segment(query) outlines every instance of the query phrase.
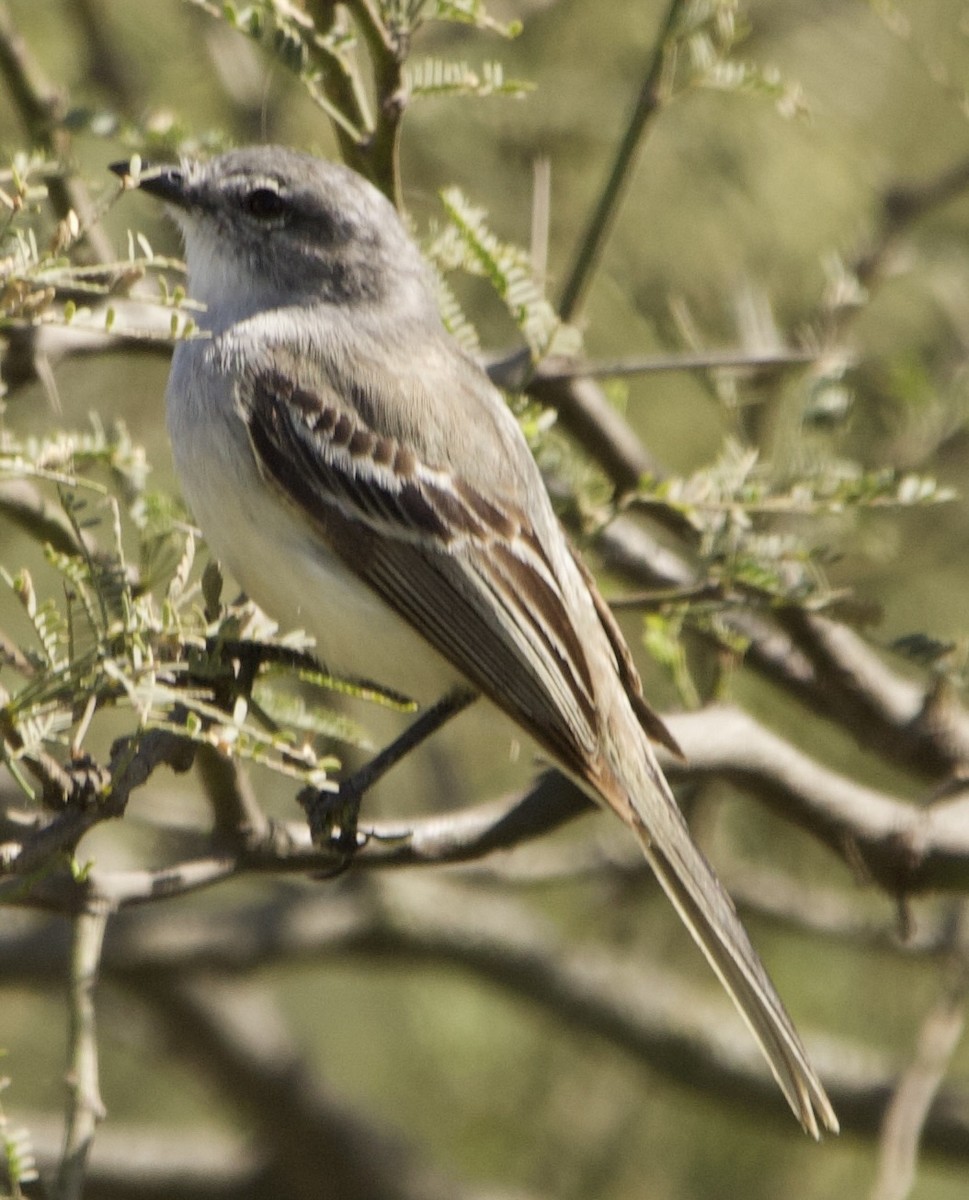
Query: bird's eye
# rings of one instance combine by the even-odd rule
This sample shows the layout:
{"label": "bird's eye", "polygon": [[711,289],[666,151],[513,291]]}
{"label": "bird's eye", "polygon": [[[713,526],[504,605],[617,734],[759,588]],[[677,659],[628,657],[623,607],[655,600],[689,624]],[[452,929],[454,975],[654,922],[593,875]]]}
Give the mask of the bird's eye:
{"label": "bird's eye", "polygon": [[269,187],[261,187],[252,190],[245,194],[242,200],[242,206],[247,214],[261,221],[277,220],[283,216],[286,210],[286,202],[279,192]]}

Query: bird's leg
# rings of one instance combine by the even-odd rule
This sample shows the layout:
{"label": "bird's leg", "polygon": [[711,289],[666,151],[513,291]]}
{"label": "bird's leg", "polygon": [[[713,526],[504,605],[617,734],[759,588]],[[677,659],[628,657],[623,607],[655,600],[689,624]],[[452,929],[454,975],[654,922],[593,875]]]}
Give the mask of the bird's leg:
{"label": "bird's leg", "polygon": [[404,757],[472,703],[478,696],[472,689],[458,687],[422,713],[399,737],[353,774],[341,781],[337,793],[307,787],[296,797],[306,813],[313,842],[317,845],[328,845],[350,856],[367,839],[358,833],[358,820],[361,801],[366,792]]}

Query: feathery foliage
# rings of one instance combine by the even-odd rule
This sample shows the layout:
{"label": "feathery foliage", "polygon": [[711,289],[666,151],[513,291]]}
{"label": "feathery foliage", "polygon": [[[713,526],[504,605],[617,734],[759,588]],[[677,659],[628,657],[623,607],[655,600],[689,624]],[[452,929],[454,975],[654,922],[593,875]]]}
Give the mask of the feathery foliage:
{"label": "feathery foliage", "polygon": [[429,58],[410,62],[404,73],[411,94],[415,97],[446,97],[465,96],[481,98],[497,95],[521,97],[533,88],[525,81],[505,78],[502,63],[495,61],[486,61],[478,68],[473,68],[466,62],[451,61],[438,58]]}
{"label": "feathery foliage", "polygon": [[449,188],[441,196],[448,222],[429,243],[428,252],[441,271],[461,270],[487,279],[525,339],[534,360],[539,360],[550,351],[562,327],[553,307],[534,280],[528,255],[519,247],[502,241],[489,229],[484,211],[474,206],[455,188]]}
{"label": "feathery foliage", "polygon": [[[0,706],[1,756],[28,795],[37,796],[28,778],[31,768],[50,754],[79,756],[98,715],[106,709],[129,709],[136,730],[166,729],[319,788],[338,762],[314,748],[320,736],[353,744],[369,744],[361,727],[327,708],[326,694],[338,691],[397,706],[405,702],[372,688],[329,678],[313,663],[307,642],[298,634],[280,635],[251,604],[221,604],[218,584],[196,577],[194,531],[166,504],[145,491],[146,460],[121,428],[106,433],[97,429],[88,435],[61,433],[51,440],[20,444],[7,433],[0,444],[0,485],[26,481],[52,489],[52,511],[38,531],[52,582],[41,592],[30,570],[0,568],[0,577],[19,602],[32,635],[21,645],[3,647],[8,674],[20,677],[17,687],[7,683]],[[59,534],[56,547],[46,537],[52,525]],[[0,492],[0,513],[7,493]]]}

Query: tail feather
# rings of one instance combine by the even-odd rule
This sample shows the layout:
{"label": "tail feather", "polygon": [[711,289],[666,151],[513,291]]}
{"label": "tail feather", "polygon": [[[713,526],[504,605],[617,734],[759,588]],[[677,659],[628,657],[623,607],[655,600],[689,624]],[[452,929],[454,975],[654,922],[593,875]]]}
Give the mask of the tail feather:
{"label": "tail feather", "polygon": [[751,943],[728,896],[693,838],[657,765],[649,761],[649,785],[633,794],[613,776],[612,786],[600,787],[601,794],[632,828],[658,880],[758,1042],[783,1093],[806,1132],[819,1140],[820,1124],[828,1131],[838,1133],[838,1120],[792,1022]]}

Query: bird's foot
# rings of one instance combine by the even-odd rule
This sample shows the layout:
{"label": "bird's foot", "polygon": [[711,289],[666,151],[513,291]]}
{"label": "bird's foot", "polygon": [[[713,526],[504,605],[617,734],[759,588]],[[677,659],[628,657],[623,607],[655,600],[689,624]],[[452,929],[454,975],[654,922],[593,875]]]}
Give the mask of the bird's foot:
{"label": "bird's foot", "polygon": [[359,829],[359,816],[362,798],[362,793],[352,777],[341,783],[336,791],[324,790],[311,787],[304,788],[296,798],[306,814],[313,844],[321,848],[334,850],[349,860],[368,841],[368,835]]}

